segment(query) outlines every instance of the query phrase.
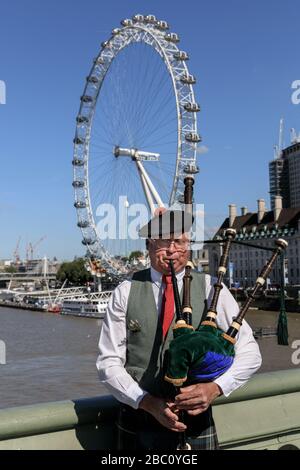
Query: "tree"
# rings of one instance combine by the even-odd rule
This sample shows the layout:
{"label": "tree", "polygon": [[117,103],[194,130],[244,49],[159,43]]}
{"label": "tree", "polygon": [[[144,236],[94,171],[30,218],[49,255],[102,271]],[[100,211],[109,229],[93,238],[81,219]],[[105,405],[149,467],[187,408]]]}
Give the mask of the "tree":
{"label": "tree", "polygon": [[78,258],[71,262],[66,262],[62,263],[59,269],[56,277],[58,281],[63,282],[67,279],[71,284],[76,285],[82,285],[93,280],[91,275],[85,268],[85,263],[86,261],[82,258]]}
{"label": "tree", "polygon": [[6,273],[10,273],[12,274],[17,272],[17,269],[13,266],[7,266],[6,268],[5,266],[5,271]]}
{"label": "tree", "polygon": [[130,253],[129,257],[129,261],[132,261],[133,259],[137,259],[143,256],[143,252],[136,250],[138,251],[134,251]]}

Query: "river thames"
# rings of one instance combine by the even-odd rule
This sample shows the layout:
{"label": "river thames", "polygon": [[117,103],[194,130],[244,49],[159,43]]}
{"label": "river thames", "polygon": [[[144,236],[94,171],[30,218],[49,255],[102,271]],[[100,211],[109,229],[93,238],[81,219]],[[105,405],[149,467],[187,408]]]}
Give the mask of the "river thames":
{"label": "river thames", "polygon": [[95,365],[101,320],[86,318],[72,317],[48,313],[0,307],[0,339],[6,343],[6,365],[0,365],[1,387],[1,393],[0,408],[44,402],[102,395],[106,393],[104,388],[99,382]]}
{"label": "river thames", "polygon": [[[1,387],[1,393],[0,408],[32,404],[60,400],[68,400],[107,394],[106,390],[99,382],[95,365],[98,352],[98,342],[101,325],[101,320],[87,318],[66,316],[49,313],[22,310],[0,307],[0,339],[6,343],[6,365],[0,365]],[[288,314],[290,341],[290,346],[278,346],[274,336],[257,340],[263,356],[263,365],[259,372],[292,368],[299,368],[299,364],[293,364],[292,355],[295,351],[292,347],[293,342],[300,340],[300,314]],[[248,312],[247,319],[252,327],[273,327],[277,325],[278,312],[263,312],[254,310]]]}

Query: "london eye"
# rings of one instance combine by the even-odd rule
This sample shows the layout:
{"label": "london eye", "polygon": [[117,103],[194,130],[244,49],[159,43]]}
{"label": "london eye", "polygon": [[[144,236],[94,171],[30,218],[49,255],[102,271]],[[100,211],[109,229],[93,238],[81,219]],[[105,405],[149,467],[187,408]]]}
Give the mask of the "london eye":
{"label": "london eye", "polygon": [[157,206],[172,206],[183,204],[184,180],[186,176],[195,177],[198,172],[196,160],[197,145],[201,140],[197,130],[197,114],[200,108],[195,99],[193,87],[197,79],[188,71],[188,53],[179,48],[179,35],[169,31],[169,23],[157,19],[153,14],[145,16],[138,14],[121,22],[121,27],[113,29],[110,38],[102,43],[99,54],[95,57],[84,88],[76,121],[73,160],[73,184],[75,195],[74,205],[77,211],[77,224],[82,233],[82,242],[92,257],[100,259],[103,266],[111,273],[126,273],[126,264],[119,255],[137,247],[141,241],[128,238],[128,219],[133,218],[141,204],[146,204],[152,214]]}

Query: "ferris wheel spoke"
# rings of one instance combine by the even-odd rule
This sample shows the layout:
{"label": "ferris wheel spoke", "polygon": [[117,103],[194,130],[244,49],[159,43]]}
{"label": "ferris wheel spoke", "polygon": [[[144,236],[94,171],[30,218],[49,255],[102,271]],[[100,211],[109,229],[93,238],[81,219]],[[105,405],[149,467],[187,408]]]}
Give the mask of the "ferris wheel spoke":
{"label": "ferris wheel spoke", "polygon": [[[123,129],[127,136],[129,142],[133,144],[129,120],[128,105],[131,105],[128,102],[128,93],[122,91],[122,84],[120,80],[121,74],[117,73],[117,80],[115,84],[115,88],[116,92],[114,96],[115,96],[117,104],[116,108],[118,115],[119,119],[118,120],[116,129],[119,129],[121,122],[123,125]],[[123,80],[123,83],[127,84],[126,80]],[[122,66],[122,70],[126,69]]]}
{"label": "ferris wheel spoke", "polygon": [[[144,68],[139,66],[137,69],[138,73],[132,76],[132,83],[143,84],[144,86],[135,86],[132,91],[136,94],[131,93],[132,98],[130,104],[128,113],[130,117],[131,124],[134,123],[141,122],[141,118],[146,114],[147,107],[145,103],[145,98],[144,87],[147,89],[147,94],[148,100],[150,94],[147,79],[150,71],[149,62],[147,62],[147,67]],[[136,139],[138,135],[136,126],[132,126],[133,131]],[[153,70],[151,75],[153,80],[156,72]],[[149,46],[145,45],[143,49],[149,49]],[[144,71],[143,75],[141,75],[141,71]],[[142,48],[138,47],[136,48],[140,50]],[[136,45],[140,47],[140,44]],[[145,50],[143,53],[147,52]]]}
{"label": "ferris wheel spoke", "polygon": [[[149,122],[152,122],[156,117],[158,113],[158,111],[165,109],[165,108],[169,102],[173,101],[173,99],[171,91],[169,90],[165,98],[162,102],[157,102],[155,107],[153,106],[151,110],[151,112],[148,119],[149,119]],[[175,105],[174,108],[175,110]]]}
{"label": "ferris wheel spoke", "polygon": [[[160,130],[168,126],[164,126],[163,124],[163,121],[159,120],[161,121],[158,121],[156,126],[150,132],[145,129],[143,134],[142,137],[144,144],[147,145],[148,140],[153,138],[154,135]],[[170,127],[170,124],[175,123],[177,123],[177,118],[172,118],[174,119],[169,120],[168,127]],[[168,135],[172,133],[174,134],[174,127],[168,134],[164,134],[164,136]],[[157,142],[157,139],[155,139],[155,142]]]}
{"label": "ferris wheel spoke", "polygon": [[[143,115],[138,115],[134,116],[136,120],[140,124],[137,131],[137,135],[143,142],[143,135],[149,132],[151,126],[153,122],[153,118],[155,115],[154,109],[160,108],[162,111],[163,107],[160,106],[161,102],[155,95],[155,89],[157,95],[157,89],[159,89],[162,95],[163,90],[160,86],[160,84],[156,83],[156,87],[153,91],[153,94],[149,93],[148,99],[145,104],[144,108],[141,107],[141,109],[144,109],[148,112],[144,112]],[[170,96],[171,94],[169,89]],[[169,85],[170,87],[170,82]]]}
{"label": "ferris wheel spoke", "polygon": [[131,122],[135,122],[136,112],[142,112],[141,103],[141,99],[143,96],[142,88],[139,86],[130,86],[134,84],[146,83],[147,76],[149,63],[147,62],[145,67],[140,67],[139,65],[142,61],[141,50],[144,49],[142,44],[133,44],[130,46],[132,53],[133,51],[137,52],[137,59],[135,63],[134,71],[132,66],[130,69],[130,78],[126,81],[127,85],[127,90],[125,90],[126,95],[131,97],[127,110],[131,120]]}
{"label": "ferris wheel spoke", "polygon": [[[144,128],[147,117],[148,110],[151,109],[152,105],[157,93],[158,87],[158,82],[157,78],[161,68],[164,68],[164,64],[157,61],[152,71],[151,75],[150,83],[147,83],[147,78],[150,72],[149,68],[147,68],[147,72],[145,73],[142,82],[146,85],[147,92],[146,97],[143,91],[143,86],[139,87],[139,94],[136,99],[137,104],[135,108],[136,113],[133,116],[134,122],[141,123],[140,127]],[[139,135],[137,132],[137,136]]]}
{"label": "ferris wheel spoke", "polygon": [[[160,129],[162,130],[167,127],[169,128],[173,125],[173,132],[177,132],[177,128],[176,125],[177,119],[176,117],[172,119],[168,119],[168,116],[166,115],[157,119],[157,112],[152,111],[150,116],[149,117],[149,121],[151,120],[141,131],[140,139],[144,142],[149,138],[153,136],[154,132]],[[155,123],[154,125],[152,124]]]}

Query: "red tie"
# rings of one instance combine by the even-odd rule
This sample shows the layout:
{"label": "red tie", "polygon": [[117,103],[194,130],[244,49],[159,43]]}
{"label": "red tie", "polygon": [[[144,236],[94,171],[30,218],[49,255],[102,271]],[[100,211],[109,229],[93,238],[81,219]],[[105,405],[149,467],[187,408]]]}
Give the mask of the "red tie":
{"label": "red tie", "polygon": [[162,299],[161,316],[161,320],[163,332],[163,337],[164,339],[168,331],[173,320],[174,314],[174,294],[171,275],[163,275],[162,280],[166,285],[163,295]]}

